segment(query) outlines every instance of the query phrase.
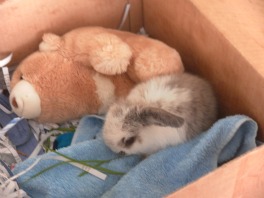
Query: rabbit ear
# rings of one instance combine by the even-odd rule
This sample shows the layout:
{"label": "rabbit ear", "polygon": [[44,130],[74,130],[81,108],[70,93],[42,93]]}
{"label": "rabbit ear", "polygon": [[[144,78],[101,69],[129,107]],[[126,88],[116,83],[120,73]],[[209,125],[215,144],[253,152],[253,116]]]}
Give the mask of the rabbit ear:
{"label": "rabbit ear", "polygon": [[175,115],[165,110],[159,108],[151,107],[147,107],[145,108],[144,108],[140,111],[139,116],[141,124],[145,125],[155,125],[164,126],[177,127],[181,127],[184,123],[184,119],[181,117]]}

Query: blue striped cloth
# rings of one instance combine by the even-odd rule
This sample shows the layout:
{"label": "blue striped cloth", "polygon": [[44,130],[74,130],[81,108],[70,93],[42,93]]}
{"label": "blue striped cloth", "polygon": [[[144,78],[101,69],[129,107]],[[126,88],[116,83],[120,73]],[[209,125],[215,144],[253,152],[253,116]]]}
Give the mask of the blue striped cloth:
{"label": "blue striped cloth", "polygon": [[[27,155],[28,156],[21,155],[19,154],[22,160],[25,160],[31,153],[35,148],[38,143],[28,124],[27,120],[20,120],[19,123],[9,130],[6,135],[7,135],[9,139],[16,148],[16,149],[22,153]],[[0,108],[0,126],[3,127],[7,125],[12,119],[17,117],[18,116],[14,113],[9,114]],[[1,94],[0,95],[0,104],[6,109],[10,111],[11,111],[11,106],[10,108],[9,100],[5,95]]]}

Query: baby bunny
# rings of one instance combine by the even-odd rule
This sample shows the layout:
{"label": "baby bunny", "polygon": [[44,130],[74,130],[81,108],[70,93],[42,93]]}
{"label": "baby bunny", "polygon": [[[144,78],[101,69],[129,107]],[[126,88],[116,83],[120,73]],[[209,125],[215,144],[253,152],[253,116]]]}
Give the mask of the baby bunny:
{"label": "baby bunny", "polygon": [[206,130],[214,123],[217,117],[217,102],[213,91],[209,83],[200,77],[186,73],[181,74],[167,75],[153,78],[134,87],[129,94],[126,99],[117,102],[112,105],[108,111],[103,129],[103,138],[107,146],[115,152],[125,154],[138,154],[149,155],[161,149],[184,142]]}

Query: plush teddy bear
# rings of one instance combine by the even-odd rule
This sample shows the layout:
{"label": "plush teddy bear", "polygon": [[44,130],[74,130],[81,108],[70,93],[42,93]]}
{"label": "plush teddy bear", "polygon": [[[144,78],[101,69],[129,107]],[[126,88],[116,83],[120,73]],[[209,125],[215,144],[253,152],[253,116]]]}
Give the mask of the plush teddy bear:
{"label": "plush teddy bear", "polygon": [[83,27],[71,31],[60,37],[60,36],[50,33],[44,34],[43,39],[39,46],[39,51],[35,52],[24,59],[16,69],[12,77],[11,84],[10,103],[14,112],[18,115],[28,119],[35,119],[40,122],[45,123],[49,122],[58,123],[79,118],[87,114],[104,114],[112,103],[119,98],[126,96],[136,83],[147,80],[154,76],[172,73],[180,73],[184,71],[183,65],[180,56],[176,50],[157,40],[132,33],[99,27]]}

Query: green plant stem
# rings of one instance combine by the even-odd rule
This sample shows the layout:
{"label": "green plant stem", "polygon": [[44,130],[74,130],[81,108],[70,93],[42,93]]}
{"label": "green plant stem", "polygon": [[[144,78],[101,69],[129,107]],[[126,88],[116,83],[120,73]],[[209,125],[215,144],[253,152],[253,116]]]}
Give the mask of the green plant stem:
{"label": "green plant stem", "polygon": [[49,170],[50,170],[58,166],[69,162],[65,161],[62,161],[64,162],[60,162],[49,167],[44,169],[41,171],[37,173],[30,178],[24,181],[23,183],[25,183],[38,176]]}
{"label": "green plant stem", "polygon": [[[49,148],[46,148],[47,150],[55,153],[58,155],[63,157],[67,159],[67,161],[60,162],[50,166],[51,167],[46,168],[39,172],[34,175],[30,178],[23,182],[27,182],[36,177],[54,168],[64,164],[73,162],[76,163],[84,165],[102,172],[115,175],[122,175],[125,173],[121,172],[113,171],[109,169],[101,167],[101,165],[102,165],[109,162],[113,160],[114,159],[106,160],[77,160],[67,156],[61,153],[56,151]],[[88,173],[89,172],[84,171],[78,176],[82,176]],[[87,164],[89,163],[96,163],[95,165]]]}
{"label": "green plant stem", "polygon": [[53,129],[54,130],[58,130],[64,132],[75,132],[76,128],[73,127],[69,128],[65,128],[59,127],[61,128]]}

